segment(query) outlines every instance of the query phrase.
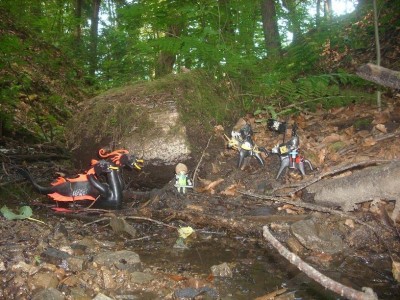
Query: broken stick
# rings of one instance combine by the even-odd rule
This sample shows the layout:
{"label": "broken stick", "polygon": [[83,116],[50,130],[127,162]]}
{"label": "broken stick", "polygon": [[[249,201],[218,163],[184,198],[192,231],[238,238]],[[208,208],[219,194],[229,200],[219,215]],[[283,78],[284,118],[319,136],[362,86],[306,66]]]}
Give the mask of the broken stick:
{"label": "broken stick", "polygon": [[337,282],[326,276],[321,273],[309,265],[305,262],[298,256],[287,249],[273,236],[269,230],[268,226],[263,226],[263,235],[266,240],[271,243],[274,248],[284,257],[288,260],[300,270],[306,274],[306,275],[320,284],[324,287],[344,297],[351,300],[376,300],[379,298],[377,296],[371,288],[365,287],[362,288],[363,292],[354,289]]}

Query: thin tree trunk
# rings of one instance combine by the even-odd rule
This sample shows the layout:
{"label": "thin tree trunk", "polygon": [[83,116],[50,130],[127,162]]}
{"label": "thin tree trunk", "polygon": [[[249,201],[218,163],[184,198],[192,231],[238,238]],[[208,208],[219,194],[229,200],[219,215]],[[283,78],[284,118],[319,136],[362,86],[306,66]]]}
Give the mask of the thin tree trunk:
{"label": "thin tree trunk", "polygon": [[82,4],[83,0],[75,0],[75,9],[74,13],[75,17],[75,26],[74,37],[75,49],[75,53],[79,55],[81,51],[81,38],[82,32],[81,28],[82,10]]}
{"label": "thin tree trunk", "polygon": [[89,72],[90,76],[94,78],[95,77],[95,73],[97,69],[98,58],[97,56],[98,34],[99,12],[100,8],[101,0],[93,0],[92,2],[92,6],[93,12],[92,10],[91,27],[91,35],[90,56],[90,63]]}
{"label": "thin tree trunk", "polygon": [[261,4],[261,11],[263,27],[264,34],[268,58],[280,57],[281,45],[279,33],[276,13],[275,2],[274,0],[263,0]]}
{"label": "thin tree trunk", "polygon": [[[376,51],[377,65],[379,68],[381,61],[381,57],[380,46],[379,35],[378,18],[377,9],[376,0],[373,0],[374,21],[375,40],[376,46]],[[381,108],[381,93],[379,89],[377,92],[377,103],[378,109],[380,112]]]}

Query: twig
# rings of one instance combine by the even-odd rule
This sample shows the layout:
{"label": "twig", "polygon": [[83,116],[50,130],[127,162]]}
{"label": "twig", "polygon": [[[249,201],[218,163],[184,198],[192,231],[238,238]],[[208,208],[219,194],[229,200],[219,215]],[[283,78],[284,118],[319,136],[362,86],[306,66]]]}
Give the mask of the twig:
{"label": "twig", "polygon": [[129,219],[144,220],[156,223],[160,225],[161,225],[172,228],[177,229],[178,229],[178,227],[164,223],[163,222],[152,219],[145,217],[140,217],[130,216],[128,217],[122,217],[125,219]]}
{"label": "twig", "polygon": [[[176,229],[178,229],[178,227],[164,223],[163,222],[152,219],[145,217],[127,216],[129,217],[120,217],[123,219],[129,219],[140,220],[144,220],[152,222],[168,227]],[[108,220],[110,220],[110,217],[106,217],[99,219],[85,224],[82,226],[87,226],[92,224]]]}
{"label": "twig", "polygon": [[205,154],[205,152],[209,146],[210,142],[212,138],[212,137],[211,135],[208,141],[206,146],[203,151],[199,161],[194,171],[192,180],[193,184],[193,188],[195,186],[195,182],[197,171],[200,165]]}
{"label": "twig", "polygon": [[348,299],[353,300],[376,300],[379,298],[377,296],[371,288],[365,287],[362,288],[363,292],[358,291],[335,281],[328,277],[324,275],[309,265],[305,262],[298,256],[287,249],[270,233],[268,226],[263,226],[263,235],[266,240],[271,243],[274,248],[284,257],[291,263],[297,267],[300,270],[306,274],[306,275],[320,284],[324,287]]}

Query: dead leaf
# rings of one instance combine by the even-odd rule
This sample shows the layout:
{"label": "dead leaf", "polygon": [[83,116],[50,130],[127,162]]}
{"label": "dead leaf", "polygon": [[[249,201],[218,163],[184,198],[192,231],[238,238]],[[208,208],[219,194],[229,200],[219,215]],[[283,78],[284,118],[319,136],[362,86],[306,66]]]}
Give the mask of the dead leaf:
{"label": "dead leaf", "polygon": [[382,111],[384,112],[380,112],[376,114],[375,113],[374,120],[372,122],[373,125],[385,123],[389,121],[390,119],[390,115],[389,111]]}
{"label": "dead leaf", "polygon": [[218,164],[216,163],[212,163],[212,173],[215,174],[220,172],[220,168]]}
{"label": "dead leaf", "polygon": [[286,288],[282,288],[282,289],[277,290],[273,292],[271,292],[263,296],[261,296],[254,299],[256,300],[272,300],[278,295],[283,294],[287,290]]}
{"label": "dead leaf", "polygon": [[341,140],[341,138],[339,134],[334,133],[324,138],[322,141],[323,144],[328,144],[336,142]]}
{"label": "dead leaf", "polygon": [[131,237],[135,237],[137,232],[136,233],[136,229],[133,226],[126,222],[126,220],[118,217],[112,217],[110,220],[110,225],[115,234],[121,234],[125,233],[129,234]]}
{"label": "dead leaf", "polygon": [[196,191],[201,192],[208,192],[212,194],[216,193],[215,192],[214,188],[225,180],[221,178],[220,178],[216,180],[211,182],[210,180],[200,179],[198,180],[202,182],[204,186],[197,189],[196,190]]}
{"label": "dead leaf", "polygon": [[396,282],[400,282],[400,262],[394,261],[392,261],[392,271],[393,277],[398,281]]}
{"label": "dead leaf", "polygon": [[385,125],[383,124],[378,124],[374,127],[379,131],[385,133],[387,133],[387,129]]}
{"label": "dead leaf", "polygon": [[326,149],[324,148],[323,150],[322,148],[318,155],[318,161],[320,165],[324,163],[326,155]]}
{"label": "dead leaf", "polygon": [[244,188],[244,186],[240,184],[232,184],[223,191],[219,193],[227,196],[235,196],[236,194],[237,189]]}
{"label": "dead leaf", "polygon": [[192,210],[203,212],[204,210],[202,206],[196,205],[187,205],[186,208]]}
{"label": "dead leaf", "polygon": [[214,127],[214,131],[215,133],[220,134],[224,132],[224,127],[222,125],[218,125]]}
{"label": "dead leaf", "polygon": [[363,143],[363,145],[367,147],[375,145],[376,143],[375,139],[371,137],[369,137],[365,139]]}

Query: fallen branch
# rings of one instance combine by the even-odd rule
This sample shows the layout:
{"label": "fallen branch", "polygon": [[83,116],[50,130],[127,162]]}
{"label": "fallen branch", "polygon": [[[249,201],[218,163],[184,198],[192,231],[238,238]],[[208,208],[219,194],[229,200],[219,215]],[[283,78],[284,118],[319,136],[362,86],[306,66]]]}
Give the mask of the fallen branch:
{"label": "fallen branch", "polygon": [[365,287],[362,288],[363,292],[361,292],[341,284],[324,275],[309,265],[305,262],[298,256],[287,249],[270,233],[268,226],[263,226],[263,236],[279,253],[300,270],[306,274],[306,275],[320,284],[324,287],[340,295],[341,296],[351,300],[376,300],[379,298],[377,296],[371,288]]}

